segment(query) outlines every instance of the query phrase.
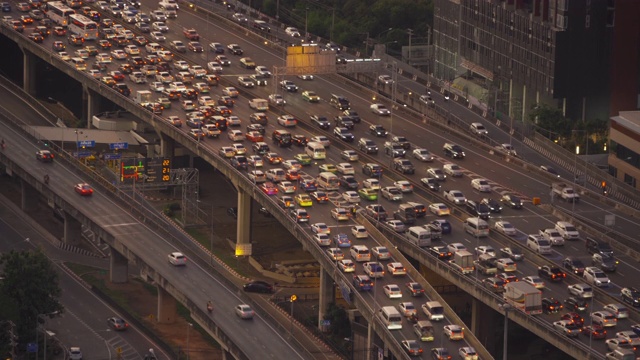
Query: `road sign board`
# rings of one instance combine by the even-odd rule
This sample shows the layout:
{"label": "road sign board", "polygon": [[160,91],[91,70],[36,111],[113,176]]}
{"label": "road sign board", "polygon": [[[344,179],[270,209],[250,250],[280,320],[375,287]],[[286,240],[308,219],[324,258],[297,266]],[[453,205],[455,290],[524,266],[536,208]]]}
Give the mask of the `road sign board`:
{"label": "road sign board", "polygon": [[105,160],[116,160],[121,158],[122,156],[122,154],[114,154],[108,153],[103,155]]}
{"label": "road sign board", "polygon": [[73,156],[76,157],[88,157],[92,155],[93,154],[89,151],[84,151],[80,152],[73,152]]}
{"label": "road sign board", "polygon": [[120,149],[128,149],[128,143],[126,142],[120,142],[116,143],[110,143],[109,145],[111,150]]}
{"label": "road sign board", "polygon": [[95,147],[95,141],[93,140],[81,140],[83,141],[78,141],[77,144],[78,147]]}

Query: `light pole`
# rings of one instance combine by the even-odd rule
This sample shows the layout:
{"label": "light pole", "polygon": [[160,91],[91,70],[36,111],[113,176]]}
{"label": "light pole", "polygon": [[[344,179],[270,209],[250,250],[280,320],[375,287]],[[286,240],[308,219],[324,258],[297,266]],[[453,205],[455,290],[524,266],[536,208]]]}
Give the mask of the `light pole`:
{"label": "light pole", "polygon": [[504,330],[503,335],[503,360],[507,360],[508,341],[508,320],[509,322],[508,313],[512,310],[512,306],[508,304],[503,304],[499,306],[504,310],[505,314]]}
{"label": "light pole", "polygon": [[214,232],[214,216],[213,218],[214,211],[214,205],[212,202],[211,204],[207,204],[201,201],[202,200],[197,200],[197,202],[202,203],[206,205],[210,205],[211,207],[211,223],[210,232],[211,230],[210,239],[210,265],[213,265],[213,252]]}
{"label": "light pole", "polygon": [[407,28],[407,32],[409,36],[408,55],[408,64],[411,65],[411,60],[412,42],[413,30],[409,28],[408,30]]}
{"label": "light pole", "polygon": [[305,36],[304,41],[308,41],[309,37],[308,32],[308,13],[309,7],[306,7],[305,10],[305,32],[304,30]]}
{"label": "light pole", "polygon": [[189,360],[189,354],[190,350],[189,346],[190,334],[190,330],[193,326],[193,324],[191,323],[186,323],[188,324],[187,331],[187,335],[186,352],[186,356],[187,360]]}
{"label": "light pole", "polygon": [[[37,314],[36,319],[36,360],[38,359],[39,349],[38,343],[39,325],[39,320],[42,316],[43,319],[45,316],[49,316],[58,314],[58,311],[53,311],[55,312],[41,314]],[[44,357],[46,360],[46,344],[47,340],[46,333],[45,331],[44,338]],[[28,238],[25,240],[29,240]]]}

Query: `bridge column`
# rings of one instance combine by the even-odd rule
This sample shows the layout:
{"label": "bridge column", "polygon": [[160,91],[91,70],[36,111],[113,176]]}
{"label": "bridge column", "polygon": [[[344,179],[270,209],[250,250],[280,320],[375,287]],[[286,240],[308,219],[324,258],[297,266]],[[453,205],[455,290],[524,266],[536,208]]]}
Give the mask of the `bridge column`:
{"label": "bridge column", "polygon": [[110,281],[114,283],[126,283],[128,280],[128,261],[126,257],[118,252],[114,248],[110,248]]}
{"label": "bridge column", "polygon": [[334,302],[335,298],[334,293],[335,286],[333,280],[327,271],[323,267],[320,272],[320,284],[319,295],[318,318],[318,327],[321,331],[322,329],[321,325],[330,303]]}
{"label": "bridge column", "polygon": [[222,354],[222,360],[232,360],[234,359],[231,353],[224,349],[223,348],[221,352]]}
{"label": "bridge column", "polygon": [[175,140],[167,135],[163,133],[160,133],[161,145],[161,151],[160,156],[166,158],[173,158],[175,150]]}
{"label": "bridge column", "polygon": [[86,99],[86,114],[85,118],[87,122],[87,128],[92,128],[92,117],[96,114],[100,112],[99,105],[100,107],[100,95],[87,87],[83,85],[83,95],[83,99]]}
{"label": "bridge column", "polygon": [[159,323],[165,323],[170,324],[175,322],[177,314],[177,306],[175,298],[168,293],[163,287],[157,286],[158,292],[158,306],[157,319]]}
{"label": "bridge column", "polygon": [[377,353],[378,355],[377,348],[375,352],[374,351],[374,345],[375,331],[374,331],[372,323],[369,323],[367,327],[367,336],[366,345],[365,349],[372,349],[371,354],[370,352],[366,359],[377,359],[378,357]]}
{"label": "bridge column", "polygon": [[242,189],[243,188],[238,187],[238,200],[237,205],[238,209],[237,226],[237,244],[249,244],[251,240],[251,200],[252,202],[251,194]]}
{"label": "bridge column", "polygon": [[64,211],[64,225],[63,242],[68,245],[75,245],[79,244],[82,238],[82,227],[80,222],[68,212]]}
{"label": "bridge column", "polygon": [[28,212],[37,208],[40,195],[37,190],[33,187],[27,182],[21,179],[21,207],[23,211]]}
{"label": "bridge column", "polygon": [[480,322],[481,315],[480,313],[481,309],[477,299],[473,298],[472,297],[471,306],[471,322],[470,326],[471,330],[474,334],[478,335],[480,330],[480,326],[481,320]]}
{"label": "bridge column", "polygon": [[35,56],[27,50],[23,48],[22,50],[23,52],[23,87],[24,91],[31,95],[35,95],[36,89],[36,64],[37,60]]}

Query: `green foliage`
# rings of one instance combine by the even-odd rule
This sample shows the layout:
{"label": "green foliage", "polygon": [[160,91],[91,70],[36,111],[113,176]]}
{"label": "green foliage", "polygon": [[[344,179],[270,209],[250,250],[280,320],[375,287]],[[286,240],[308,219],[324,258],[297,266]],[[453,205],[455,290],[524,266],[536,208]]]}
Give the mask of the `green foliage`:
{"label": "green foliage", "polygon": [[537,104],[535,108],[529,113],[529,119],[539,127],[543,129],[561,136],[562,137],[569,137],[574,124],[568,119],[564,117],[561,110],[544,104]]}
{"label": "green foliage", "polygon": [[337,338],[341,339],[347,337],[351,337],[351,325],[348,316],[347,312],[341,307],[338,306],[334,303],[330,303],[328,307],[327,312],[324,317],[325,320],[330,320],[330,330],[331,335]]}
{"label": "green foliage", "polygon": [[61,290],[58,281],[58,275],[51,262],[40,249],[36,251],[11,251],[0,256],[0,266],[4,280],[0,284],[0,292],[3,296],[7,306],[0,307],[0,318],[11,319],[16,323],[18,340],[21,344],[35,339],[35,326],[39,314],[48,314],[52,317],[63,312],[64,308],[59,301]]}

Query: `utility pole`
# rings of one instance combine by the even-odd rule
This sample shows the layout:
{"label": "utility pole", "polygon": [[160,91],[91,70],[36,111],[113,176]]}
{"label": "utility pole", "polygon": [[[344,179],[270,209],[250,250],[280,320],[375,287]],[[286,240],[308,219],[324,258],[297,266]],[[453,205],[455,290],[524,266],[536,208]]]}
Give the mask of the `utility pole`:
{"label": "utility pole", "polygon": [[409,28],[407,30],[409,37],[408,57],[408,64],[411,65],[412,49],[412,42],[413,30]]}

